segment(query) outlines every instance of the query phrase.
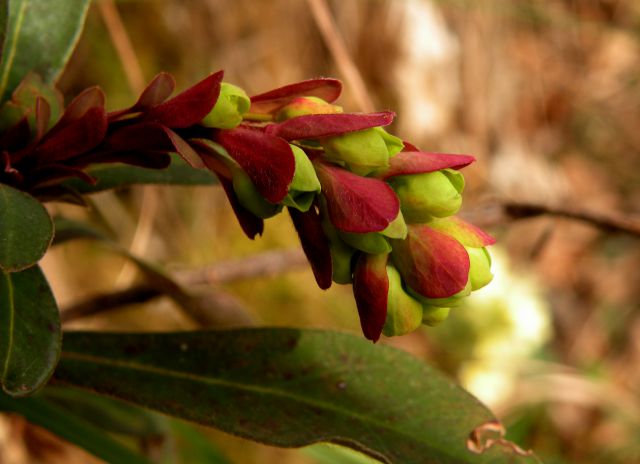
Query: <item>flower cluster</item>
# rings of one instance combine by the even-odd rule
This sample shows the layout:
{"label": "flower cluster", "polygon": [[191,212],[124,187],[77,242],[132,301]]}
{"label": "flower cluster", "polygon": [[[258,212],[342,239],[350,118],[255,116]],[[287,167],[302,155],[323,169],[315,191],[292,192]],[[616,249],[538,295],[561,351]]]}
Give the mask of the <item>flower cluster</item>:
{"label": "flower cluster", "polygon": [[364,335],[375,342],[381,334],[396,335],[412,331],[422,323],[433,325],[445,319],[450,307],[491,280],[490,259],[485,247],[493,243],[493,238],[453,215],[460,209],[464,180],[458,170],[474,161],[472,156],[423,152],[384,130],[394,119],[393,112],[346,113],[334,103],[342,91],[340,82],[333,79],[314,79],[286,86],[249,98],[241,88],[223,82],[219,71],[170,99],[175,85],[172,76],[162,72],[149,84],[134,106],[107,114],[102,93],[97,87],[84,91],[62,112],[61,98],[31,75],[15,92],[12,100],[0,110],[0,128],[6,129],[0,139],[4,169],[0,171],[0,180],[45,199],[72,195],[62,181],[71,175],[95,182],[83,169],[94,163],[118,162],[159,169],[168,166],[170,152],[176,152],[195,168],[208,168],[217,175],[244,232],[251,238],[262,233],[264,220],[287,208],[320,287],[352,283]]}

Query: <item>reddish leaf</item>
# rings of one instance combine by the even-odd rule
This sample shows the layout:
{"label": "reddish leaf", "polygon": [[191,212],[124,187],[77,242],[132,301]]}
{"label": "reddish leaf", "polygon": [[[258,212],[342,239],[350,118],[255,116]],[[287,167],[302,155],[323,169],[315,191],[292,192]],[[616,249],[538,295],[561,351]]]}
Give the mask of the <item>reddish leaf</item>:
{"label": "reddish leaf", "polygon": [[322,188],[322,192],[326,199],[329,216],[333,224],[337,229],[347,232],[361,233],[382,231],[397,217],[400,206],[399,200],[389,185],[382,181],[377,179],[362,177],[338,167],[316,161],[315,166]]}
{"label": "reddish leaf", "polygon": [[98,145],[103,139],[105,135],[107,127],[106,115],[103,107],[96,106],[87,109],[85,113],[77,119],[72,121],[67,121],[63,128],[51,131],[45,137],[42,142],[36,149],[34,153],[37,158],[39,163],[46,164],[71,158],[88,151]]}
{"label": "reddish leaf", "polygon": [[465,246],[480,248],[494,244],[497,241],[491,236],[474,225],[467,222],[456,216],[439,219],[435,219],[429,223],[430,227],[438,231],[451,236]]}
{"label": "reddish leaf", "polygon": [[221,144],[249,177],[260,193],[265,199],[275,204],[281,202],[288,193],[288,188],[293,178],[295,167],[295,160],[289,144],[280,138],[269,135],[260,131],[240,127],[233,129],[220,131],[217,137],[217,142]]}
{"label": "reddish leaf", "polygon": [[53,134],[80,119],[89,111],[96,108],[102,108],[104,112],[105,100],[105,96],[101,89],[97,87],[92,87],[85,90],[75,97],[66,108],[61,118],[55,126],[50,130],[49,135]]}
{"label": "reddish leaf", "polygon": [[266,127],[266,132],[272,135],[280,137],[286,140],[295,140],[314,139],[339,135],[344,133],[367,129],[375,127],[390,125],[396,114],[392,112],[380,112],[378,113],[352,113],[318,114],[305,115],[297,117],[275,124],[271,124]]}
{"label": "reddish leaf", "polygon": [[116,151],[134,150],[173,151],[174,147],[173,143],[168,135],[165,127],[161,124],[153,122],[143,122],[125,126],[116,129],[107,138],[104,149]]}
{"label": "reddish leaf", "polygon": [[192,168],[203,168],[204,164],[197,152],[189,145],[189,143],[176,133],[170,129],[165,127],[165,131],[175,148],[175,150]]}
{"label": "reddish leaf", "polygon": [[112,151],[104,152],[94,152],[67,162],[72,162],[74,166],[87,166],[91,164],[102,163],[120,163],[152,169],[163,169],[169,166],[171,162],[171,158],[168,153],[161,151],[152,151],[126,150],[116,152]]}
{"label": "reddish leaf", "polygon": [[48,128],[49,121],[51,116],[51,108],[48,102],[43,98],[38,96],[36,99],[35,122],[36,128],[36,136],[35,140],[39,141],[44,135]]}
{"label": "reddish leaf", "polygon": [[389,284],[386,269],[388,255],[371,255],[362,253],[355,266],[353,287],[353,291],[357,306],[362,330],[366,338],[375,342],[379,339],[386,319]]}
{"label": "reddish leaf", "polygon": [[125,115],[146,110],[151,108],[165,101],[171,94],[175,87],[175,81],[171,75],[162,71],[148,84],[134,105],[128,108],[108,113],[108,121],[113,121]]}
{"label": "reddish leaf", "polygon": [[42,188],[57,184],[62,180],[72,177],[76,177],[92,185],[96,183],[97,179],[96,179],[79,168],[62,165],[49,165],[41,169],[38,169],[29,173],[28,183],[30,189],[35,187]]}
{"label": "reddish leaf", "polygon": [[328,289],[332,283],[332,264],[328,240],[322,229],[320,216],[315,206],[312,206],[308,211],[303,213],[294,208],[288,208],[292,221],[300,239],[302,247],[312,268],[318,286],[322,289]]}
{"label": "reddish leaf", "polygon": [[153,107],[163,102],[171,95],[175,88],[175,80],[171,75],[165,72],[161,72],[155,76],[143,91],[133,108],[137,111]]}
{"label": "reddish leaf", "polygon": [[170,128],[184,128],[197,124],[209,113],[216,103],[220,90],[220,84],[224,73],[220,71],[213,74],[171,99],[149,109],[144,115],[147,120],[157,121]]}
{"label": "reddish leaf", "polygon": [[400,175],[416,174],[432,172],[447,168],[460,169],[470,164],[475,161],[475,157],[467,155],[445,154],[423,152],[407,151],[403,151],[390,158],[390,163],[388,168],[378,174],[378,177],[384,179]]}
{"label": "reddish leaf", "polygon": [[285,86],[251,97],[251,102],[250,113],[273,113],[289,103],[293,99],[297,97],[314,96],[322,99],[330,103],[335,101],[339,96],[343,87],[339,80],[327,78],[319,78],[296,83]]}
{"label": "reddish leaf", "polygon": [[428,298],[443,298],[451,296],[462,290],[467,283],[470,263],[468,255],[462,244],[450,236],[424,225],[408,225],[408,234],[406,240],[394,240],[392,255],[393,261],[407,285],[420,294]]}

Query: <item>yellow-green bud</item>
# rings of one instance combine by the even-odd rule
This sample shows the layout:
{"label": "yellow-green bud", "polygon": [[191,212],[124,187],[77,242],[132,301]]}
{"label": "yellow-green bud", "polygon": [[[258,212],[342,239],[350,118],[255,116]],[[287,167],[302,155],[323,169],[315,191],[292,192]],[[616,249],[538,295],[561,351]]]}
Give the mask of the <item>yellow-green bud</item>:
{"label": "yellow-green bud", "polygon": [[290,185],[288,193],[282,203],[287,206],[293,207],[303,212],[307,212],[313,203],[315,196],[321,191],[321,186],[312,163],[304,151],[300,148],[294,145],[290,145],[295,159],[295,169],[294,176]]}
{"label": "yellow-green bud", "polygon": [[422,323],[431,326],[435,326],[447,319],[451,308],[446,307],[442,307],[426,305],[423,305]]}
{"label": "yellow-green bud", "polygon": [[469,280],[472,290],[477,290],[487,285],[493,278],[491,271],[491,260],[490,255],[485,247],[479,248],[465,247],[470,259]]}
{"label": "yellow-green bud", "polygon": [[333,105],[317,97],[308,96],[306,97],[299,97],[294,99],[280,110],[275,116],[275,120],[279,122],[300,116],[315,114],[329,114],[342,113],[342,107],[335,105]]}
{"label": "yellow-green bud", "polygon": [[271,203],[264,198],[258,191],[246,173],[239,168],[234,168],[232,175],[233,188],[241,205],[255,215],[264,219],[274,216],[281,211],[282,206]]}
{"label": "yellow-green bud", "polygon": [[387,336],[402,335],[410,332],[418,328],[423,320],[423,311],[422,304],[417,300],[407,294],[402,285],[402,278],[393,265],[387,265],[386,269],[389,285],[387,301],[387,315],[383,329],[383,333]]}
{"label": "yellow-green bud", "polygon": [[388,181],[400,199],[402,212],[407,223],[424,223],[435,217],[445,217],[455,214],[460,208],[462,201],[461,194],[464,188],[464,177],[457,171],[449,169],[427,173],[397,176],[390,179]]}
{"label": "yellow-green bud", "polygon": [[202,121],[203,126],[222,129],[231,129],[237,127],[242,121],[242,115],[249,110],[251,103],[249,98],[245,92],[240,88],[234,85],[223,82],[221,85],[220,93],[215,105],[208,115]]}

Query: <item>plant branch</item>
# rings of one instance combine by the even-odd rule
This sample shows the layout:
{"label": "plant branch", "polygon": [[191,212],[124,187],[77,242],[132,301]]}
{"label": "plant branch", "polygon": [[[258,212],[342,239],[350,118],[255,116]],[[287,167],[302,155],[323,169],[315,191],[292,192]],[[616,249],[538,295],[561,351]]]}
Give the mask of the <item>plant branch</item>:
{"label": "plant branch", "polygon": [[310,9],[314,20],[322,36],[325,43],[337,65],[340,72],[348,83],[354,94],[355,100],[361,111],[368,112],[374,111],[374,106],[368,93],[362,76],[349,53],[328,6],[326,0],[307,0]]}
{"label": "plant branch", "polygon": [[[217,263],[200,269],[185,271],[177,274],[176,280],[189,287],[205,285],[218,285],[232,281],[276,275],[306,264],[306,258],[301,250],[268,251],[267,252],[246,258]],[[148,302],[166,294],[159,287],[150,284],[141,283],[122,290],[109,293],[99,294],[65,308],[61,313],[62,322],[66,322],[116,309],[123,306]],[[193,298],[200,300],[197,306],[202,307],[206,306],[210,309],[215,305],[223,308],[226,314],[221,317],[213,316],[214,311],[208,311],[204,314],[191,315],[201,323],[210,324],[215,317],[217,323],[221,319],[230,319],[232,306],[238,308],[238,303],[233,301],[231,297],[223,292],[209,292],[205,295],[194,295]],[[207,306],[203,303],[205,299],[212,300]]]}
{"label": "plant branch", "polygon": [[620,213],[614,212],[593,211],[569,206],[554,206],[532,203],[510,202],[506,202],[501,205],[505,215],[511,218],[516,219],[527,218],[542,215],[550,215],[563,217],[588,223],[605,231],[621,232],[637,236],[640,236],[640,219],[628,218]]}

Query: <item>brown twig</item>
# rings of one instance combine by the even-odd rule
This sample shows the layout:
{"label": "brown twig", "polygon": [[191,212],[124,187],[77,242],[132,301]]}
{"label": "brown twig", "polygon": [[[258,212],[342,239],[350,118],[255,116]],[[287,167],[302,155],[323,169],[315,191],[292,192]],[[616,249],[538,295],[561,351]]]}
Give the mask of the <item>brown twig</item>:
{"label": "brown twig", "polygon": [[[271,276],[279,274],[306,264],[306,258],[301,250],[268,251],[248,258],[218,263],[214,265],[199,269],[181,272],[176,276],[176,280],[190,287],[202,285],[217,285],[238,280]],[[62,322],[67,322],[88,316],[106,312],[123,306],[148,302],[165,294],[161,289],[153,285],[143,283],[118,291],[96,295],[66,308],[61,313]],[[194,295],[193,298],[214,300],[208,307],[216,306],[226,308],[238,305],[222,292],[216,292],[205,295]],[[206,313],[195,315],[198,322],[211,324],[213,319],[230,319],[226,316],[214,315],[215,311],[206,311]],[[204,303],[196,306],[205,307]]]}
{"label": "brown twig", "polygon": [[553,206],[541,204],[513,202],[506,202],[502,204],[505,215],[514,219],[519,219],[533,217],[543,215],[552,215],[582,221],[590,224],[606,231],[621,232],[637,236],[640,236],[640,220],[628,218],[617,212],[612,212],[592,211],[570,206]]}
{"label": "brown twig", "polygon": [[132,91],[136,94],[141,93],[144,88],[145,84],[143,73],[135,52],[117,9],[113,0],[100,0],[97,3],[109,34],[121,62],[129,85]]}
{"label": "brown twig", "polygon": [[361,111],[368,112],[374,111],[374,105],[368,93],[363,79],[348,51],[342,36],[340,33],[328,6],[325,0],[307,0],[310,9],[315,22],[322,36],[324,41],[337,65],[339,70],[353,92],[357,104]]}

